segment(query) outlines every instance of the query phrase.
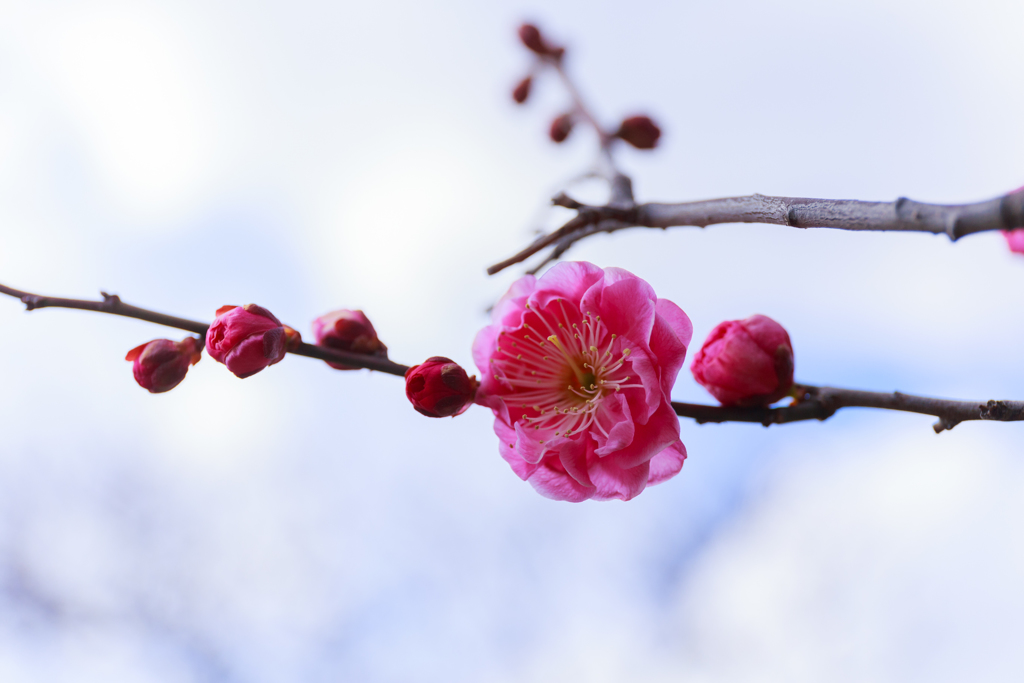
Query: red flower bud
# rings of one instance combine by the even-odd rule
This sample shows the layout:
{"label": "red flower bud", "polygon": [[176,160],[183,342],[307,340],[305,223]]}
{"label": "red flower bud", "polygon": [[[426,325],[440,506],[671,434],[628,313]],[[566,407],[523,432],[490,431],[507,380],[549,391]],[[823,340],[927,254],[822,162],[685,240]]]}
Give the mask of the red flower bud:
{"label": "red flower bud", "polygon": [[206,334],[206,350],[213,359],[226,365],[229,370],[239,378],[246,378],[259,372],[266,367],[281,361],[286,354],[287,334],[284,326],[271,312],[255,304],[243,306],[225,306],[218,309],[216,318]]}
{"label": "red flower bud", "polygon": [[763,315],[754,315],[744,320],[723,322],[713,329],[694,359],[691,370],[696,381],[704,387],[723,405],[754,406],[766,406],[779,400],[788,394],[793,384],[794,363],[792,346],[787,332],[780,324]]}
{"label": "red flower bud", "polygon": [[445,417],[458,415],[465,411],[473,401],[478,385],[475,376],[469,377],[464,369],[452,360],[442,357],[431,357],[422,364],[410,368],[406,375],[406,392],[408,398],[418,412],[429,417]]}
{"label": "red flower bud", "polygon": [[513,91],[513,99],[518,104],[524,103],[527,99],[530,93],[532,82],[532,77],[527,76],[517,84]]}
{"label": "red flower bud", "polygon": [[526,47],[538,55],[550,57],[556,60],[560,60],[564,53],[564,48],[552,45],[546,41],[538,28],[534,25],[527,23],[523,23],[520,27],[518,31],[519,38]]}
{"label": "red flower bud", "polygon": [[[312,325],[317,345],[349,352],[387,358],[387,348],[379,339],[372,324],[361,310],[349,310],[341,309],[316,318]],[[341,370],[351,370],[359,368],[332,362],[326,362],[333,368]]]}
{"label": "red flower bud", "polygon": [[661,134],[661,130],[649,117],[641,115],[628,118],[622,121],[619,129],[614,135],[639,149],[653,149],[657,144]]}
{"label": "red flower bud", "polygon": [[572,114],[566,113],[556,118],[552,121],[549,133],[550,139],[556,143],[562,143],[569,135],[573,127],[574,122]]}
{"label": "red flower bud", "polygon": [[185,377],[189,368],[200,360],[201,352],[197,345],[196,339],[189,337],[180,342],[164,339],[157,339],[138,346],[129,351],[125,359],[133,362],[133,374],[137,383],[152,393],[160,393],[168,391],[177,386]]}
{"label": "red flower bud", "polygon": [[527,48],[536,53],[542,55],[547,54],[547,47],[539,30],[536,26],[528,23],[524,23],[519,27],[518,32],[519,37],[522,42]]}

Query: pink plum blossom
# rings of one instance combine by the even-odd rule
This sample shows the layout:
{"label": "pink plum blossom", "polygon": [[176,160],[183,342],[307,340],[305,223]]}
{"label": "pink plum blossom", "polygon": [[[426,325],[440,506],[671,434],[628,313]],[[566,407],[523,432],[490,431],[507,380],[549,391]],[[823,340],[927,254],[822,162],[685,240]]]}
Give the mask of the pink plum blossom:
{"label": "pink plum blossom", "polygon": [[793,384],[794,360],[789,335],[779,323],[763,315],[754,315],[744,320],[723,322],[714,328],[694,358],[691,368],[694,378],[724,405],[755,406],[768,405],[786,396]]}
{"label": "pink plum blossom", "polygon": [[215,360],[222,363],[239,378],[246,378],[285,358],[289,341],[298,342],[296,333],[289,335],[280,321],[266,309],[254,304],[242,306],[225,306],[218,309],[216,318],[206,334],[206,348],[209,355]]}
{"label": "pink plum blossom", "polygon": [[539,279],[529,275],[517,281],[493,309],[492,324],[479,332],[472,352],[483,378],[476,402],[493,409],[500,453],[516,474],[548,498],[577,502],[589,499],[632,499],[648,485],[664,482],[679,472],[686,457],[677,417],[670,403],[670,393],[692,337],[691,321],[676,304],[656,296],[649,283],[622,269],[603,269],[586,262],[559,263]]}

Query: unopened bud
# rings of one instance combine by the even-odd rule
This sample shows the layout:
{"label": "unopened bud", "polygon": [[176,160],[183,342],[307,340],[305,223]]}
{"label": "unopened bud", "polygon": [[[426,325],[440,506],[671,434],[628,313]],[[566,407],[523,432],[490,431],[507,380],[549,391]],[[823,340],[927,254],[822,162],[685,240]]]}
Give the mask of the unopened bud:
{"label": "unopened bud", "polygon": [[572,114],[567,113],[559,116],[552,121],[549,131],[549,135],[552,141],[556,143],[561,143],[566,140],[572,130],[574,123],[574,119]]}
{"label": "unopened bud", "polygon": [[539,30],[536,26],[528,23],[524,23],[519,27],[518,32],[519,38],[526,47],[535,53],[543,55],[547,53],[547,47]]}
{"label": "unopened bud", "polygon": [[523,23],[520,27],[518,31],[519,38],[526,47],[538,55],[549,57],[557,61],[561,59],[565,51],[563,47],[551,45],[545,39],[538,28],[534,25],[527,23]]}
{"label": "unopened bud", "polygon": [[133,375],[138,384],[152,393],[161,393],[171,390],[183,381],[189,368],[200,360],[201,352],[195,338],[189,337],[180,342],[164,339],[157,339],[138,346],[128,352],[125,359],[133,362]]}
{"label": "unopened bud", "polygon": [[793,384],[794,361],[792,347],[788,333],[779,323],[763,315],[754,315],[744,320],[723,322],[714,328],[695,357],[691,369],[695,380],[704,387],[724,406],[766,406],[788,395]]}
{"label": "unopened bud", "polygon": [[473,401],[478,385],[476,378],[468,376],[465,370],[452,360],[442,357],[431,357],[421,364],[410,368],[406,375],[406,390],[408,398],[418,412],[428,417],[445,417],[458,415],[465,411]]}
{"label": "unopened bud", "polygon": [[639,149],[653,149],[657,144],[661,134],[661,130],[649,117],[641,115],[628,118],[622,121],[619,129],[614,135]]}
{"label": "unopened bud", "polygon": [[532,77],[527,76],[517,84],[512,93],[514,101],[518,104],[524,103],[528,98],[530,93],[532,82]]}
{"label": "unopened bud", "polygon": [[[372,324],[362,311],[341,309],[316,318],[312,324],[317,345],[349,352],[387,358],[387,347],[380,341]],[[359,368],[328,361],[328,365],[338,370],[351,370]]]}
{"label": "unopened bud", "polygon": [[218,309],[216,318],[206,334],[206,350],[213,359],[226,365],[229,370],[239,378],[247,378],[282,360],[287,353],[287,336],[285,328],[277,318],[267,310],[255,304],[250,304],[243,306],[225,306]]}

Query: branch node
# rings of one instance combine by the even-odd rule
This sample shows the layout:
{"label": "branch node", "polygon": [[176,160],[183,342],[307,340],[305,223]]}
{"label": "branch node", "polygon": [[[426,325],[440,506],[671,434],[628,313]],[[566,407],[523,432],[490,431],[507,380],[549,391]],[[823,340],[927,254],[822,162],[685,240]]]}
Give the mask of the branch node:
{"label": "branch node", "polygon": [[793,227],[801,227],[798,222],[796,208],[795,206],[791,206],[786,214],[786,222],[788,226]]}
{"label": "branch node", "polygon": [[565,192],[560,192],[551,199],[552,205],[559,206],[570,209],[577,210],[581,209],[584,205],[568,196]]}
{"label": "branch node", "polygon": [[21,297],[20,300],[26,307],[26,311],[31,311],[42,306],[44,299],[45,298],[38,295],[28,294]]}

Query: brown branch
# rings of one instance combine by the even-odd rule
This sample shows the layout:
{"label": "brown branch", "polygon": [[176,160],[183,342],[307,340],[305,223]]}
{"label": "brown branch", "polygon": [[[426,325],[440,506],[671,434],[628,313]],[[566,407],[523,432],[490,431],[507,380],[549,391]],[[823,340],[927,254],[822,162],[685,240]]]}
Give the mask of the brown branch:
{"label": "brown branch", "polygon": [[951,429],[961,422],[975,420],[1024,421],[1024,401],[989,400],[985,402],[957,401],[909,395],[898,392],[888,393],[797,385],[797,402],[790,406],[776,408],[756,407],[752,408],[713,406],[673,402],[673,407],[678,416],[694,419],[697,423],[750,422],[767,426],[807,420],[826,420],[841,408],[862,407],[910,412],[934,416],[940,419],[932,426],[936,433]]}
{"label": "brown branch", "polygon": [[[102,292],[103,301],[93,301],[44,296],[14,289],[0,284],[0,293],[19,299],[29,311],[42,308],[64,308],[91,311],[133,318],[191,332],[205,337],[209,324],[168,315],[127,304],[121,301],[118,296]],[[409,368],[384,358],[354,353],[303,343],[297,348],[288,352],[296,355],[334,362],[354,367],[369,369],[403,377]]]}
{"label": "brown branch", "polygon": [[989,200],[970,204],[948,205],[930,204],[902,198],[892,202],[876,202],[779,197],[756,195],[671,204],[650,203],[627,206],[618,205],[592,206],[581,204],[562,194],[552,200],[554,204],[577,210],[577,215],[560,228],[539,238],[517,254],[487,269],[491,275],[522,261],[554,244],[561,255],[575,242],[598,232],[611,232],[634,227],[661,228],[692,226],[698,227],[726,223],[760,223],[802,228],[828,228],[858,231],[922,232],[947,235],[954,241],[964,236],[992,230],[1009,230],[1024,227],[1024,189]]}

